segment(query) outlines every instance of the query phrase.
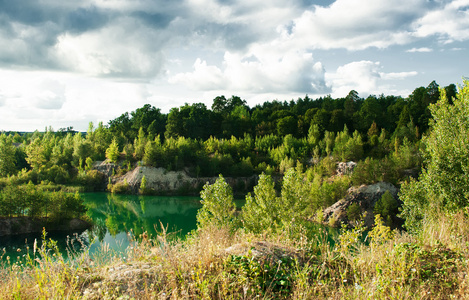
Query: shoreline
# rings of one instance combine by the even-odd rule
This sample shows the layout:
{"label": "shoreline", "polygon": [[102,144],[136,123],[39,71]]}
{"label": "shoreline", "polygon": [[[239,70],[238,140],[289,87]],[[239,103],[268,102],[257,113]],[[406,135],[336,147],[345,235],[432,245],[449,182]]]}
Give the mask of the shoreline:
{"label": "shoreline", "polygon": [[76,218],[63,220],[59,222],[52,222],[44,218],[18,217],[2,217],[0,220],[0,237],[11,236],[34,233],[42,233],[44,227],[47,232],[64,231],[82,231],[90,228],[92,225],[91,223],[81,219]]}

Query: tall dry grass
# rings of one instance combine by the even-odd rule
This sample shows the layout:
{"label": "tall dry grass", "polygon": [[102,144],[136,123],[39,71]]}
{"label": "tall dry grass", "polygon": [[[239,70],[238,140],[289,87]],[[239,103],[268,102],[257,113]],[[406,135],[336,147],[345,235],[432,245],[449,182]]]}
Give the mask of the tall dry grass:
{"label": "tall dry grass", "polygon": [[335,244],[329,244],[323,235],[312,236],[301,230],[296,231],[293,235],[291,230],[276,234],[268,233],[255,235],[239,230],[209,227],[191,234],[184,240],[173,239],[163,228],[157,237],[140,236],[138,243],[133,243],[123,255],[117,255],[104,245],[98,255],[91,255],[86,252],[73,252],[73,260],[68,260],[58,252],[53,241],[47,241],[38,249],[30,249],[30,253],[15,263],[9,262],[3,257],[3,265],[0,271],[0,299],[283,299],[468,299],[468,244],[469,218],[463,213],[443,217],[428,224],[419,236],[411,236],[405,233],[393,232],[383,225],[377,225],[364,242],[361,229],[347,230],[339,235]]}

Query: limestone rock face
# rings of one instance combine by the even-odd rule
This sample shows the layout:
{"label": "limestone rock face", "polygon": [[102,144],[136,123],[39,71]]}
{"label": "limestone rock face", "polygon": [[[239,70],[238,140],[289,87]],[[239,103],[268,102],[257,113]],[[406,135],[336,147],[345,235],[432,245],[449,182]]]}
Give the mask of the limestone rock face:
{"label": "limestone rock face", "polygon": [[347,213],[348,207],[354,203],[358,204],[362,212],[366,212],[365,221],[365,226],[371,228],[374,223],[374,217],[373,210],[376,203],[386,191],[389,191],[395,199],[398,199],[398,188],[393,185],[393,184],[385,182],[381,182],[371,185],[363,185],[359,187],[350,187],[345,197],[323,211],[323,221],[327,224],[339,226],[343,223],[347,224],[351,224],[351,220],[348,220]]}
{"label": "limestone rock face", "polygon": [[[146,188],[149,189],[158,194],[180,194],[180,191],[186,192],[191,190],[193,194],[198,195],[204,184],[208,183],[213,184],[219,177],[199,177],[197,178],[191,177],[184,171],[168,171],[163,168],[152,167],[150,166],[137,166],[132,170],[123,175],[118,177],[116,176],[112,177],[112,184],[125,182],[128,184],[130,192],[134,193],[138,193],[143,178],[145,175],[146,183]],[[258,181],[257,174],[249,177],[225,177],[225,181],[234,189],[236,193],[235,187],[245,194],[244,191],[254,186]]]}
{"label": "limestone rock face", "polygon": [[92,168],[102,173],[106,176],[106,180],[109,177],[111,177],[113,173],[113,170],[116,169],[117,166],[115,164],[107,162],[108,161],[96,161]]}

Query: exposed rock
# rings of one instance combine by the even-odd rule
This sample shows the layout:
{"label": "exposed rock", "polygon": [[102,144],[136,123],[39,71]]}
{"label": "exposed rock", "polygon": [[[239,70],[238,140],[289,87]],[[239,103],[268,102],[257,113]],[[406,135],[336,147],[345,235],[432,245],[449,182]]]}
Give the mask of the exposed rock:
{"label": "exposed rock", "polygon": [[290,258],[298,258],[299,255],[297,250],[278,245],[265,241],[258,241],[250,243],[244,243],[236,244],[225,249],[223,254],[242,256],[248,255],[261,260],[266,261],[277,262],[279,259],[287,257]]}
{"label": "exposed rock", "polygon": [[390,183],[384,182],[380,182],[372,185],[363,185],[359,187],[352,187],[347,191],[347,195],[345,197],[323,211],[323,220],[326,224],[338,226],[343,223],[350,224],[352,220],[348,220],[347,213],[348,207],[354,203],[358,204],[362,212],[365,212],[365,227],[371,228],[374,223],[374,217],[373,210],[376,203],[386,191],[389,191],[395,199],[398,199],[398,189]]}
{"label": "exposed rock", "polygon": [[[146,179],[146,188],[156,193],[168,194],[189,193],[198,194],[205,183],[213,184],[218,177],[202,177],[196,178],[188,176],[186,172],[182,171],[168,171],[163,168],[158,168],[146,166],[137,166],[136,168],[122,176],[112,178],[112,184],[128,182],[130,192],[134,193],[138,193],[144,175]],[[248,177],[239,177],[233,178],[229,177],[225,177],[225,181],[235,190],[240,190],[243,192],[253,187],[257,182],[258,177],[256,175]]]}
{"label": "exposed rock", "polygon": [[337,168],[336,171],[337,175],[350,175],[352,174],[354,169],[357,164],[358,163],[352,162],[354,161],[350,161],[348,162],[340,162],[337,164]]}
{"label": "exposed rock", "polygon": [[[121,264],[109,267],[105,272],[100,273],[99,276],[94,275],[83,279],[85,288],[82,295],[84,299],[140,299],[145,293],[147,288],[154,288],[155,283],[158,282],[157,278],[160,271],[160,267],[141,263],[135,263],[129,264],[121,263]],[[118,295],[123,294],[128,297],[118,297]]]}
{"label": "exposed rock", "polygon": [[104,174],[107,178],[112,176],[113,172],[116,168],[117,166],[114,164],[107,161],[96,161],[93,166],[93,170],[94,169]]}

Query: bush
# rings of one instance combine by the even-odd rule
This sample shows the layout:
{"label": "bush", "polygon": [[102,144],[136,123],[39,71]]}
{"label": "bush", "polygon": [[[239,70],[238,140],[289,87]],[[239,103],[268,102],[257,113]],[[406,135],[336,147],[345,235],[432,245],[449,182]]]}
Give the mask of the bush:
{"label": "bush", "polygon": [[116,184],[112,185],[111,186],[111,193],[122,194],[126,194],[130,192],[130,190],[128,182],[124,179],[124,181],[122,182],[117,182]]}
{"label": "bush", "polygon": [[390,226],[392,225],[392,218],[394,218],[395,217],[397,213],[398,203],[397,201],[390,192],[388,189],[376,203],[373,210],[374,214],[377,215],[379,214],[386,222],[387,225]]}
{"label": "bush", "polygon": [[354,222],[354,221],[358,221],[361,217],[361,209],[358,203],[353,203],[347,208],[346,212],[348,220]]}

